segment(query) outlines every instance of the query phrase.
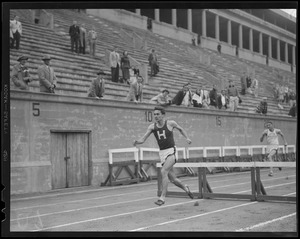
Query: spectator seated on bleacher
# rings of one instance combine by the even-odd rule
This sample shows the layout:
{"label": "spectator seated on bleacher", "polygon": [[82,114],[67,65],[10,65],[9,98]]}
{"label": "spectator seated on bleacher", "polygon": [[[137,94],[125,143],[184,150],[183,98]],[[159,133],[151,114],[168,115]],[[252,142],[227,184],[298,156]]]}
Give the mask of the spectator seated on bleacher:
{"label": "spectator seated on bleacher", "polygon": [[296,94],[291,88],[289,91],[289,97],[288,95],[290,107],[292,107],[295,102],[296,104]]}
{"label": "spectator seated on bleacher", "polygon": [[190,83],[186,83],[188,84],[183,85],[183,88],[177,92],[177,93],[173,99],[172,98],[171,104],[179,105],[183,105],[187,107],[191,105],[192,105],[192,93],[190,89]]}
{"label": "spectator seated on bleacher", "polygon": [[29,58],[23,55],[19,57],[18,57],[17,61],[20,62],[15,65],[14,65],[12,70],[11,79],[13,83],[12,88],[14,88],[24,90],[29,90],[29,88],[28,83],[32,81],[33,79],[30,75],[29,71],[26,65],[26,63],[28,59]]}
{"label": "spectator seated on bleacher", "polygon": [[263,99],[259,104],[256,109],[256,112],[262,114],[266,115],[267,113],[268,104],[267,103],[267,97],[263,97]]}
{"label": "spectator seated on bleacher", "polygon": [[226,92],[225,90],[221,90],[221,95],[220,93],[217,97],[217,104],[219,109],[222,109],[224,107],[226,110],[228,107],[229,103],[229,99],[227,95],[226,96]]}
{"label": "spectator seated on bleacher", "polygon": [[193,106],[195,107],[202,108],[203,104],[202,105],[202,100],[204,95],[203,90],[202,90],[199,88],[197,88],[195,93],[193,94],[192,98]]}
{"label": "spectator seated on bleacher", "polygon": [[88,91],[88,97],[93,97],[97,99],[99,99],[103,97],[105,93],[105,78],[104,80],[103,76],[106,75],[101,69],[97,74],[97,78],[93,79],[91,83],[90,87]]}
{"label": "spectator seated on bleacher", "polygon": [[218,94],[217,92],[216,85],[213,85],[213,87],[211,91],[209,92],[210,104],[211,105],[215,107],[216,109],[217,107],[217,98]]}
{"label": "spectator seated on bleacher", "polygon": [[156,104],[162,106],[166,106],[171,104],[171,100],[169,96],[169,91],[166,89],[165,88],[162,92],[150,99],[149,103],[154,104]]}
{"label": "spectator seated on bleacher", "polygon": [[296,103],[295,101],[289,111],[288,115],[291,117],[296,117],[297,113],[297,110]]}

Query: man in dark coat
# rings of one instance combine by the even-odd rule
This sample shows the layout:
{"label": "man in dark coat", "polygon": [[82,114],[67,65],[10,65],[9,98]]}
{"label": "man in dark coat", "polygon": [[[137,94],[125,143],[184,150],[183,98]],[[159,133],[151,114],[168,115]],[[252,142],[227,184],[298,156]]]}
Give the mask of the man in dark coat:
{"label": "man in dark coat", "polygon": [[210,100],[210,105],[217,107],[217,92],[216,85],[213,85],[213,89],[211,90],[209,94]]}
{"label": "man in dark coat", "polygon": [[90,87],[88,91],[88,97],[93,97],[97,99],[99,99],[103,97],[105,93],[105,78],[104,80],[103,76],[106,75],[101,69],[97,74],[97,78],[93,79],[93,81],[91,83]]}
{"label": "man in dark coat", "polygon": [[258,104],[256,112],[262,114],[266,115],[267,113],[268,104],[267,103],[267,97],[263,97],[263,101],[261,101],[259,105]]}
{"label": "man in dark coat", "polygon": [[184,99],[187,93],[188,95],[189,93],[189,100],[188,98],[189,104],[185,106],[187,106],[192,104],[192,94],[190,90],[190,83],[188,83],[183,86],[182,90],[179,90],[173,99],[172,98],[171,104],[180,105],[182,104]]}
{"label": "man in dark coat", "polygon": [[79,53],[78,45],[80,36],[80,29],[78,25],[77,26],[77,21],[73,21],[73,25],[69,27],[69,33],[71,41],[71,50],[73,54],[74,48],[74,44],[75,46],[75,52],[78,53]]}
{"label": "man in dark coat", "polygon": [[246,72],[243,72],[243,76],[241,78],[241,94],[244,95],[246,94],[247,83],[246,80]]}
{"label": "man in dark coat", "polygon": [[159,72],[159,68],[157,56],[154,49],[151,50],[153,51],[149,54],[148,61],[151,68],[151,72],[150,75],[153,76],[154,76]]}

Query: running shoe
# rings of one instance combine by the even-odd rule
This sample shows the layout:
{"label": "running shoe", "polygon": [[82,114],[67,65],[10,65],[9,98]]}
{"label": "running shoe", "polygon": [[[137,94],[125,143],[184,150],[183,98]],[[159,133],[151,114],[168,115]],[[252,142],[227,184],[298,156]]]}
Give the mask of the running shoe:
{"label": "running shoe", "polygon": [[194,199],[194,195],[193,194],[190,190],[188,186],[185,187],[188,189],[187,193],[190,198],[193,199]]}
{"label": "running shoe", "polygon": [[154,203],[159,206],[160,206],[164,204],[165,202],[163,200],[159,199]]}

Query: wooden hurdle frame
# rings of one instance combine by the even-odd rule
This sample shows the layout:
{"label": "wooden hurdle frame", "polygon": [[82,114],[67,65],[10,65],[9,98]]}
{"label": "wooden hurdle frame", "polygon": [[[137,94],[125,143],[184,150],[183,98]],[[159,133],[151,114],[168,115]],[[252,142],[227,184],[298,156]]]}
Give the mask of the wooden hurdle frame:
{"label": "wooden hurdle frame", "polygon": [[[128,148],[112,149],[108,150],[109,154],[109,174],[105,181],[102,185],[103,186],[107,185],[109,183],[110,186],[118,185],[122,184],[121,185],[133,183],[139,183],[139,172],[140,174],[138,155],[138,148],[134,147],[132,148]],[[130,152],[134,153],[134,160],[128,160],[120,162],[113,162],[113,154],[116,153],[127,153]],[[130,179],[128,179],[118,180],[118,178],[123,169],[125,169],[130,176]],[[130,168],[129,169],[130,164],[134,166],[134,172],[132,172]],[[118,167],[116,173],[113,172],[114,167]]]}
{"label": "wooden hurdle frame", "polygon": [[[252,201],[264,201],[268,200],[290,202],[295,202],[297,197],[268,195],[264,189],[260,177],[260,167],[296,167],[296,162],[261,162],[254,161],[250,162],[226,162],[212,163],[208,162],[192,163],[175,163],[174,167],[198,167],[198,182],[199,192],[193,194],[200,199],[219,198],[226,198],[249,199]],[[251,167],[251,194],[237,194],[217,193],[213,193],[207,181],[205,168],[208,167]],[[158,188],[157,195],[160,196],[162,190],[161,185],[162,181],[160,172],[162,167],[160,163],[156,164],[160,176],[158,178]],[[166,196],[172,196],[187,197],[187,194],[184,192],[176,192],[168,191]]]}
{"label": "wooden hurdle frame", "polygon": [[[239,146],[238,149],[238,157],[240,162],[244,162],[244,161],[248,162],[253,160],[252,154],[253,156],[253,154],[251,146]],[[246,150],[248,151],[246,155],[241,155],[241,150]],[[241,172],[244,168],[249,169],[246,167],[241,167],[240,170]]]}
{"label": "wooden hurdle frame", "polygon": [[[178,153],[179,152],[181,151],[183,154],[183,161],[186,162],[187,162],[188,158],[187,160],[187,155],[186,148],[184,147],[176,147],[176,152],[175,154],[178,162],[179,158]],[[195,175],[195,173],[192,168],[188,167],[184,167],[184,172],[181,174],[177,175],[178,177],[190,175],[193,176]]]}
{"label": "wooden hurdle frame", "polygon": [[[204,147],[204,162],[206,162],[213,161],[211,162],[220,161],[218,162],[222,161],[222,147],[220,146],[214,146],[212,147]],[[212,156],[208,157],[206,152],[210,150],[218,150],[219,152],[219,156],[217,157]],[[207,168],[210,173],[214,173],[214,169],[211,167],[207,167]]]}
{"label": "wooden hurdle frame", "polygon": [[[223,162],[236,162],[238,161],[239,151],[238,146],[223,146],[222,149],[222,156]],[[226,150],[235,150],[235,154],[226,155]],[[233,172],[231,171],[233,171],[233,167],[232,169],[230,168],[224,167],[225,171]]]}
{"label": "wooden hurdle frame", "polygon": [[[292,161],[296,160],[296,149],[295,145],[287,145],[285,149],[286,150],[285,155],[286,153],[286,161]],[[290,147],[292,150],[292,152],[289,152]]]}
{"label": "wooden hurdle frame", "polygon": [[143,181],[149,181],[147,180],[157,179],[157,175],[155,176],[150,175],[149,177],[148,171],[150,168],[154,168],[157,173],[156,163],[160,162],[159,157],[159,155],[157,160],[144,160],[144,152],[146,151],[151,152],[155,152],[159,153],[159,149],[157,148],[147,148],[141,147],[140,150],[140,177],[141,177]]}

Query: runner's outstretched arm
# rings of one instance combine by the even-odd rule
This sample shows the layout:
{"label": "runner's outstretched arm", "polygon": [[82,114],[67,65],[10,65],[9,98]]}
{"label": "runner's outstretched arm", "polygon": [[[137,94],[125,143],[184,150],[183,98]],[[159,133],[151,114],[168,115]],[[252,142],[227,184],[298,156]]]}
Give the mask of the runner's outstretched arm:
{"label": "runner's outstretched arm", "polygon": [[137,140],[135,140],[133,141],[133,145],[136,146],[138,144],[143,144],[145,142],[152,132],[153,128],[153,124],[149,126],[144,136]]}

